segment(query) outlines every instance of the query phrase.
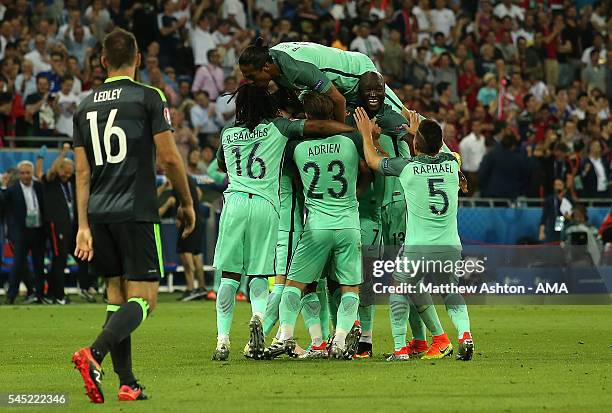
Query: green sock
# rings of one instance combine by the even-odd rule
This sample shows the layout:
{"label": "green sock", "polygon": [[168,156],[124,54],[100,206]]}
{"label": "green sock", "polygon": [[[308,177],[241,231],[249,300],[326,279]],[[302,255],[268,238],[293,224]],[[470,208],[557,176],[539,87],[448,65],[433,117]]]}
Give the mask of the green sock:
{"label": "green sock", "polygon": [[340,288],[336,288],[338,289],[334,290],[329,301],[329,305],[330,317],[334,331],[337,326],[337,315],[341,299],[342,293]]}
{"label": "green sock", "polygon": [[322,336],[324,340],[328,339],[330,335],[330,310],[328,293],[327,286],[327,279],[324,278],[319,280],[316,293],[317,293],[321,307],[321,310],[319,314],[322,332]]}
{"label": "green sock", "polygon": [[232,323],[236,292],[240,283],[235,280],[227,278],[222,278],[220,282],[216,303],[218,340],[221,341],[229,342],[229,335]]}
{"label": "green sock", "polygon": [[362,334],[359,342],[372,343],[373,323],[374,322],[375,306],[373,305],[369,305],[367,306],[359,306],[358,312],[362,330]]}
{"label": "green sock", "polygon": [[279,306],[281,298],[282,293],[284,288],[284,284],[275,284],[272,291],[269,295],[266,307],[266,311],[264,315],[263,325],[264,335],[267,336],[271,331],[278,320],[279,316]]}
{"label": "green sock", "polygon": [[300,308],[301,300],[301,293],[300,289],[292,286],[285,286],[279,307],[280,328],[281,334],[279,339],[283,341],[294,337],[293,336],[296,322]]}
{"label": "green sock", "polygon": [[410,325],[411,330],[413,339],[425,341],[426,339],[426,327],[417,310],[414,304],[410,304],[410,308],[408,321]]}
{"label": "green sock", "polygon": [[214,273],[213,290],[218,293],[219,289],[222,276],[222,271],[217,269]]}
{"label": "green sock", "polygon": [[394,342],[394,349],[398,350],[406,346],[407,321],[410,307],[408,298],[404,295],[391,293],[389,297],[390,305],[390,311],[389,311],[392,335]]}
{"label": "green sock", "polygon": [[357,318],[358,313],[359,299],[358,294],[351,292],[342,294],[340,304],[338,308],[336,329],[334,339],[334,343],[341,347],[345,347],[345,339],[349,331]]}
{"label": "green sock", "polygon": [[321,305],[315,291],[304,296],[301,301],[302,313],[305,325],[310,334],[312,345],[319,346],[322,342],[322,332],[320,318]]}
{"label": "green sock", "polygon": [[458,333],[458,338],[461,339],[464,333],[471,331],[468,310],[463,297],[459,294],[450,294],[444,297],[446,309],[449,316]]}
{"label": "green sock", "polygon": [[248,281],[248,277],[242,276],[240,281],[239,288],[238,290],[246,296],[247,294]]}
{"label": "green sock", "polygon": [[252,278],[249,284],[249,296],[251,303],[252,310],[252,314],[258,316],[262,320],[263,320],[266,309],[269,293],[268,281],[267,278],[257,277]]}
{"label": "green sock", "polygon": [[418,294],[418,303],[420,304],[415,306],[421,318],[432,335],[435,336],[445,333],[443,329],[436,310],[431,297],[430,293]]}

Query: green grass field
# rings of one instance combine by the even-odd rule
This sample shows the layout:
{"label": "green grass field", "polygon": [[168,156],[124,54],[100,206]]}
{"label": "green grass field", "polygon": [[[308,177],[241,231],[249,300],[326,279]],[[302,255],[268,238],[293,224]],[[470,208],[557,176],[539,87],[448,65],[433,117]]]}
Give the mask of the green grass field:
{"label": "green grass field", "polygon": [[[117,380],[109,357],[106,362],[104,411],[142,412],[251,411],[353,411],[503,412],[512,411],[612,411],[612,306],[472,306],[470,312],[476,346],[475,359],[469,363],[448,359],[433,363],[417,360],[401,363],[385,363],[381,354],[392,349],[387,307],[377,307],[375,331],[375,358],[365,361],[302,361],[298,360],[250,361],[240,355],[248,336],[247,329],[251,306],[238,302],[232,333],[233,352],[228,362],[211,362],[210,357],[215,345],[215,309],[211,302],[177,303],[166,296],[155,312],[133,336],[135,372],[153,399],[127,405],[116,401]],[[71,352],[91,343],[102,325],[105,315],[103,305],[74,304],[65,307],[49,306],[0,306],[0,392],[60,392],[69,394],[69,405],[52,411],[102,411],[102,407],[91,405],[85,395],[81,379],[70,363]],[[443,309],[439,308],[444,326],[451,331],[451,324]],[[304,329],[301,325],[297,332],[302,344],[306,342]],[[52,408],[36,407],[22,411],[47,411]]]}

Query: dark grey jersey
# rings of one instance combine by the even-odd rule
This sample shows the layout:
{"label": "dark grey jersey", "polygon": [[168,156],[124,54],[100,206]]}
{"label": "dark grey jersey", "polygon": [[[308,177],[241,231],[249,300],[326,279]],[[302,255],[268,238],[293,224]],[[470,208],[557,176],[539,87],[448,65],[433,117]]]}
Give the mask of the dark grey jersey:
{"label": "dark grey jersey", "polygon": [[90,196],[88,206],[89,221],[101,223],[112,223],[133,221],[140,222],[159,222],[156,194],[156,159],[154,135],[172,129],[169,110],[164,93],[155,88],[136,82],[125,76],[109,78],[80,104],[74,116],[74,147],[80,146],[85,148],[91,169]]}

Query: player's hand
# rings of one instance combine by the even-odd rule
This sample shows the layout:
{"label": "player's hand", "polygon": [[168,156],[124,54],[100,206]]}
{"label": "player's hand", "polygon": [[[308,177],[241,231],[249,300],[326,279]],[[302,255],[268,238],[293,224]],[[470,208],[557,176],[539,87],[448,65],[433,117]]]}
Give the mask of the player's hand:
{"label": "player's hand", "polygon": [[467,179],[461,170],[458,171],[459,177],[459,186],[461,190],[464,194],[468,192],[468,184]]}
{"label": "player's hand", "polygon": [[181,206],[179,207],[177,213],[177,218],[183,225],[184,230],[181,236],[183,239],[190,235],[193,231],[195,227],[195,222],[196,218],[194,209],[192,205],[188,206],[189,207]]}
{"label": "player's hand", "polygon": [[414,136],[416,133],[418,129],[421,120],[419,115],[418,112],[409,110],[408,112],[407,110],[408,116],[407,118],[409,122],[408,125],[404,125],[404,129],[410,134]]}
{"label": "player's hand", "polygon": [[76,257],[84,261],[90,262],[93,258],[94,254],[93,245],[93,240],[91,232],[89,228],[84,228],[86,229],[79,228],[77,235],[76,242],[76,246],[74,254]]}
{"label": "player's hand", "polygon": [[355,111],[353,116],[355,120],[358,129],[364,138],[367,136],[372,138],[372,125],[366,111],[362,107],[358,107]]}

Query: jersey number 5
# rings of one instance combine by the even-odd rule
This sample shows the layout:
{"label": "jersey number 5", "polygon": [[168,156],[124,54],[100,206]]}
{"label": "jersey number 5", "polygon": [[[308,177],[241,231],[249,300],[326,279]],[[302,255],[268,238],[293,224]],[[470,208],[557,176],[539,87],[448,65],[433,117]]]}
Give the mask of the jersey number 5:
{"label": "jersey number 5", "polygon": [[[117,109],[112,109],[109,114],[104,130],[104,134],[103,138],[106,157],[106,162],[111,163],[119,163],[123,161],[127,154],[127,139],[126,134],[123,129],[118,126],[113,125],[117,113]],[[98,128],[98,114],[97,110],[92,112],[88,112],[86,116],[89,121],[90,127],[91,139],[93,148],[95,165],[99,166],[104,164],[102,151],[100,143],[100,138]],[[111,138],[113,135],[117,137],[118,145],[118,153],[114,155],[111,152]]]}
{"label": "jersey number 5", "polygon": [[446,213],[448,209],[449,205],[449,201],[448,196],[444,190],[434,188],[436,183],[444,183],[444,178],[429,178],[428,180],[429,190],[429,194],[430,198],[436,196],[440,196],[443,202],[443,206],[441,210],[438,209],[436,205],[432,204],[429,205],[430,210],[433,214],[438,215],[442,215]]}

